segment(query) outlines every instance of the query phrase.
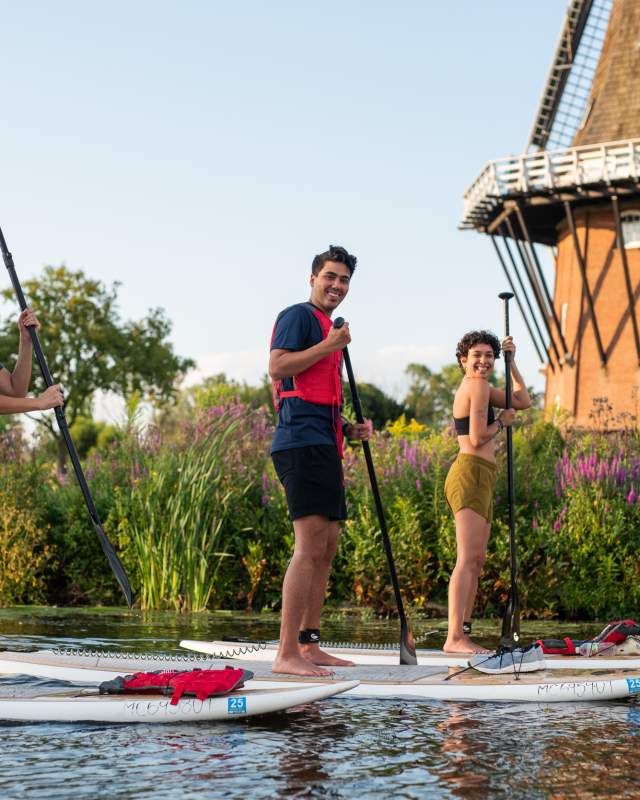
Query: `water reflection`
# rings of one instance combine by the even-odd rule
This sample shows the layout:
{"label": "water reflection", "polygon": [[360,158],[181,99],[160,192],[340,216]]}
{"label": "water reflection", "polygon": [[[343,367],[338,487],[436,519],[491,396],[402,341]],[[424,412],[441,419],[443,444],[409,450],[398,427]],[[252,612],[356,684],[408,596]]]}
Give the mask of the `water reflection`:
{"label": "water reflection", "polygon": [[481,724],[465,715],[464,707],[456,704],[446,709],[446,718],[435,727],[442,735],[441,750],[446,759],[444,765],[437,767],[435,771],[445,783],[451,786],[454,796],[466,797],[470,795],[470,790],[483,790],[487,797],[490,783],[488,776],[482,772],[482,760],[484,752],[483,742],[479,736]]}

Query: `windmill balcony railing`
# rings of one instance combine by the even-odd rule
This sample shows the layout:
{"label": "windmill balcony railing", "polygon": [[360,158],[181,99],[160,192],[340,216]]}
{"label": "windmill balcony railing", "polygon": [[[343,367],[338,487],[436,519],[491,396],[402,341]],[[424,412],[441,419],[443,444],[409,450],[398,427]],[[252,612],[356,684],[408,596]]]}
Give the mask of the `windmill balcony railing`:
{"label": "windmill balcony railing", "polygon": [[625,180],[637,180],[640,173],[640,138],[551,151],[539,151],[489,162],[464,195],[464,209],[463,226],[473,227],[479,218],[485,216],[487,208],[498,205],[501,199],[515,194],[552,192],[565,187],[577,187],[601,183],[610,184]]}

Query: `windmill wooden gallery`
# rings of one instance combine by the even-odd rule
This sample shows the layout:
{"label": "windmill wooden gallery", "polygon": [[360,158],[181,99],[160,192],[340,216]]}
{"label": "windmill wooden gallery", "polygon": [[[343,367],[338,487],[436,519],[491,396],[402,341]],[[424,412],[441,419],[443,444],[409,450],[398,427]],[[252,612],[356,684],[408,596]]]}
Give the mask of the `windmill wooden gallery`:
{"label": "windmill wooden gallery", "polygon": [[[465,193],[462,227],[489,235],[500,265],[509,282],[546,375],[545,409],[564,408],[578,427],[626,426],[637,424],[640,407],[640,337],[638,324],[640,287],[640,0],[570,0],[559,40],[537,112],[526,152],[519,156],[490,161]],[[555,265],[553,287],[546,279],[541,246],[550,248]],[[607,408],[607,423],[597,408]]]}

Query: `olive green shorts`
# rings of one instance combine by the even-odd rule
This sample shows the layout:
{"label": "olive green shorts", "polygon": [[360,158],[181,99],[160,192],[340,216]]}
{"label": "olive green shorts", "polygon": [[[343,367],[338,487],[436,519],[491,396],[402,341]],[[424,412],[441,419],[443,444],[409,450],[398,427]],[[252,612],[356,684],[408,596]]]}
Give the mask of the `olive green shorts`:
{"label": "olive green shorts", "polygon": [[469,508],[482,516],[490,523],[493,516],[493,495],[497,474],[497,465],[477,456],[460,453],[452,465],[447,475],[444,488],[445,496],[451,509],[454,514],[464,508]]}

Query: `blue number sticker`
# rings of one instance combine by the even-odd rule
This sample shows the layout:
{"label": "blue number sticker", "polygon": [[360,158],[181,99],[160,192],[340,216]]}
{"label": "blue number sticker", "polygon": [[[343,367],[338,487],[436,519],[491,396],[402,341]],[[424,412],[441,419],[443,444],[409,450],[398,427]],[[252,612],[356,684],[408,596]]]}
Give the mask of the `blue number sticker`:
{"label": "blue number sticker", "polygon": [[631,693],[640,693],[640,678],[626,678],[630,694]]}
{"label": "blue number sticker", "polygon": [[[247,699],[245,695],[241,697],[229,697],[228,700],[228,707],[227,705],[228,714],[247,714]],[[640,691],[640,684],[639,687],[637,691]]]}

